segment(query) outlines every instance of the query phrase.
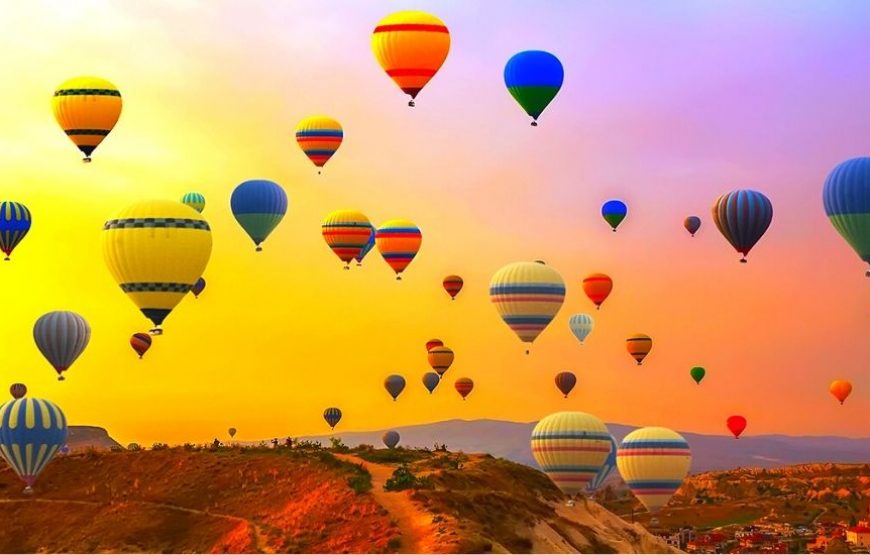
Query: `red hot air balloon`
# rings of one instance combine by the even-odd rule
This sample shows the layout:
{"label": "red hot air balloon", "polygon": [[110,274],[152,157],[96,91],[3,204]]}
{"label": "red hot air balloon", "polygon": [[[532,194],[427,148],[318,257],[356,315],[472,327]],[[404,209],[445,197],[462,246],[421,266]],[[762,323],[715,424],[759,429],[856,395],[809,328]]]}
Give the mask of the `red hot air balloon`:
{"label": "red hot air balloon", "polygon": [[557,387],[563,394],[566,399],[576,384],[577,380],[576,376],[571,372],[565,371],[556,375],[555,379],[555,383]]}
{"label": "red hot air balloon", "polygon": [[456,380],[455,385],[455,389],[461,396],[464,401],[469,394],[470,394],[474,386],[473,381],[469,378],[463,377]]}
{"label": "red hot air balloon", "polygon": [[463,281],[461,277],[456,275],[450,275],[445,277],[443,281],[443,286],[445,290],[451,297],[451,299],[455,301],[455,297],[461,290],[463,286]]}
{"label": "red hot air balloon", "polygon": [[438,339],[429,339],[431,340],[427,341],[426,346],[427,352],[431,351],[433,348],[437,347],[441,347],[444,345],[443,341],[442,341]]}
{"label": "red hot air balloon", "polygon": [[134,333],[130,339],[130,344],[134,351],[138,354],[140,359],[142,359],[144,355],[149,349],[152,343],[152,337],[147,333]]}
{"label": "red hot air balloon", "polygon": [[740,438],[739,437],[745,429],[747,425],[747,421],[743,416],[737,415],[729,416],[726,422],[728,428],[734,436],[736,440]]}
{"label": "red hot air balloon", "polygon": [[601,304],[606,300],[611,292],[613,287],[612,279],[607,275],[600,273],[594,273],[584,278],[582,285],[584,291],[589,299],[596,305],[597,309],[600,309]]}

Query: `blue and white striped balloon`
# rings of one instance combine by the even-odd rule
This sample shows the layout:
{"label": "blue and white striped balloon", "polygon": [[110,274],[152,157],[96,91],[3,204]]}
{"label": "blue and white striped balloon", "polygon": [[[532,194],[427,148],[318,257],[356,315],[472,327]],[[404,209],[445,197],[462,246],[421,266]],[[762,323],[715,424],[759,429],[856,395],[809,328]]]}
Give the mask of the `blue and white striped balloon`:
{"label": "blue and white striped balloon", "polygon": [[601,468],[596,476],[590,481],[589,486],[590,491],[596,491],[603,483],[610,474],[616,467],[616,460],[618,448],[618,445],[615,439],[611,435],[611,450],[604,464]]}
{"label": "blue and white striped balloon", "polygon": [[582,343],[591,332],[594,326],[594,321],[590,314],[581,313],[572,315],[569,320],[569,327],[577,339]]}

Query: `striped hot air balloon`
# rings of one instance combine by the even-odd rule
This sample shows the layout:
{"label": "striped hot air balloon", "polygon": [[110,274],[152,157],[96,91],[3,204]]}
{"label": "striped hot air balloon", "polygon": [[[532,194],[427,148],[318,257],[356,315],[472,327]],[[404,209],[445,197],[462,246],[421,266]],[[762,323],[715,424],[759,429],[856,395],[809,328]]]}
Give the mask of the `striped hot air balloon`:
{"label": "striped hot air balloon", "polygon": [[342,417],[342,411],[335,407],[331,407],[324,410],[323,416],[324,420],[328,423],[330,427],[334,430],[335,426],[338,424]]}
{"label": "striped hot air balloon", "polygon": [[182,195],[181,202],[197,211],[197,212],[202,213],[204,209],[206,204],[206,200],[204,195],[200,193],[196,192],[189,192]]}
{"label": "striped hot air balloon", "polygon": [[[870,264],[870,157],[861,157],[848,160],[835,167],[826,179],[823,188],[823,201],[825,211],[832,225],[854,250],[863,261]],[[870,278],[870,268],[865,273]]]}
{"label": "striped hot air balloon", "polygon": [[67,371],[88,345],[91,334],[91,328],[85,319],[77,313],[66,311],[54,311],[45,314],[38,319],[34,325],[33,332],[34,341],[40,351],[57,372],[59,382],[64,380],[63,372]]}
{"label": "striped hot air balloon", "polygon": [[747,263],[746,257],[750,251],[767,230],[772,220],[773,210],[770,200],[762,193],[751,190],[736,190],[718,197],[712,208],[712,214],[714,222],[721,233],[736,250],[743,255],[739,262]]}
{"label": "striped hot air balloon", "polygon": [[122,107],[121,93],[110,81],[97,77],[83,76],[70,79],[61,84],[54,93],[52,103],[53,112],[58,123],[66,134],[84,155],[83,162],[90,162],[92,153],[112,130],[119,119]]}
{"label": "striped hot air balloon", "polygon": [[599,489],[605,480],[616,467],[616,463],[618,448],[618,444],[612,436],[610,437],[611,449],[605,462],[599,471],[589,484],[589,490],[594,492]]}
{"label": "striped hot air balloon", "polygon": [[685,218],[683,225],[685,229],[694,237],[696,232],[698,231],[701,225],[701,219],[696,216],[689,216]]}
{"label": "striped hot air balloon", "polygon": [[350,210],[337,210],[326,216],[321,225],[322,234],[327,244],[333,252],[345,265],[345,269],[349,269],[351,261],[359,255],[370,239],[372,232],[372,227],[367,217],[358,211]]}
{"label": "striped hot air balloon", "polygon": [[530,50],[517,53],[509,59],[504,69],[504,82],[509,92],[532,119],[531,126],[537,126],[537,119],[558,93],[563,83],[564,71],[562,64],[556,56],[546,51]]}
{"label": "striped hot air balloon", "polygon": [[452,364],[454,360],[454,352],[448,347],[442,345],[433,347],[428,352],[428,361],[433,370],[440,376],[443,376]]}
{"label": "striped hot air balloon", "polygon": [[474,387],[474,382],[469,378],[465,377],[461,377],[456,380],[454,386],[457,392],[458,392],[464,401],[467,397],[470,394]]}
{"label": "striped hot air balloon", "polygon": [[361,266],[363,260],[367,255],[375,246],[375,228],[370,225],[370,231],[369,238],[366,244],[355,258],[357,266]]}
{"label": "striped hot air balloon", "polygon": [[440,382],[440,377],[437,373],[433,372],[428,372],[423,375],[422,380],[423,385],[427,390],[431,395]]}
{"label": "striped hot air balloon", "polygon": [[669,429],[660,427],[647,427],[635,430],[625,437],[617,453],[617,466],[621,476],[637,499],[645,506],[650,513],[655,513],[664,507],[679,487],[689,471],[692,458],[689,445],[681,435]]}
{"label": "striped hot air balloon", "polygon": [[196,299],[203,292],[206,287],[206,281],[203,277],[199,277],[190,290],[193,294]]}
{"label": "striped hot air balloon", "polygon": [[34,398],[21,398],[6,403],[0,406],[0,454],[26,485],[25,493],[32,493],[32,487],[38,476],[60,448],[66,443],[68,433],[66,418],[59,407],[47,400]]}
{"label": "striped hot air balloon", "polygon": [[594,321],[589,314],[573,314],[569,319],[569,327],[573,335],[580,341],[581,345],[585,339],[591,332],[594,326]]}
{"label": "striped hot air balloon", "polygon": [[384,433],[382,439],[384,445],[391,449],[395,448],[398,444],[400,440],[400,436],[398,432],[390,430]]}
{"label": "striped hot air balloon", "polygon": [[456,295],[460,292],[462,288],[464,283],[461,277],[456,275],[449,275],[443,279],[442,283],[445,290],[450,296],[452,300],[455,300]]}
{"label": "striped hot air balloon", "polygon": [[338,121],[330,117],[322,115],[315,115],[304,118],[297,126],[295,134],[297,143],[305,154],[318,169],[318,175],[323,167],[337,151],[343,140],[343,130]]}
{"label": "striped hot air balloon", "polygon": [[415,98],[441,67],[446,59],[450,48],[450,37],[448,29],[442,21],[433,15],[419,11],[400,11],[387,16],[378,23],[372,35],[372,50],[379,64],[400,89],[411,97],[408,105],[413,107]]}
{"label": "striped hot air balloon", "polygon": [[257,251],[262,251],[261,243],[266,239],[282,220],[288,208],[288,199],[286,193],[279,184],[268,180],[257,179],[243,182],[234,189],[231,198],[231,210],[235,218],[254,243]]}
{"label": "striped hot air balloon", "polygon": [[636,361],[638,365],[642,365],[642,362],[650,351],[652,347],[652,340],[649,336],[642,334],[635,334],[626,339],[626,347],[628,352]]}
{"label": "striped hot air balloon", "polygon": [[566,411],[552,414],[539,421],[531,434],[531,451],[537,463],[543,471],[564,494],[570,498],[585,491],[601,470],[611,450],[611,436],[605,424],[595,416],[581,412],[570,412]]}
{"label": "striped hot air balloon", "polygon": [[8,261],[12,252],[15,248],[27,234],[30,229],[32,221],[32,217],[30,211],[21,203],[10,201],[0,202],[0,250],[6,254],[5,260]]}
{"label": "striped hot air balloon", "polygon": [[395,272],[397,281],[401,279],[401,274],[411,262],[419,251],[422,241],[422,232],[413,222],[402,219],[394,219],[386,222],[377,229],[375,239],[377,248],[385,260]]}
{"label": "striped hot air balloon", "polygon": [[516,262],[507,265],[496,272],[490,281],[490,298],[504,322],[509,326],[522,341],[531,345],[557,314],[563,303],[565,294],[565,285],[561,276],[557,271],[541,262]]}
{"label": "striped hot air balloon", "polygon": [[25,384],[21,383],[15,383],[10,386],[10,393],[14,399],[20,399],[24,397],[27,393],[27,388]]}
{"label": "striped hot air balloon", "polygon": [[406,385],[405,379],[400,375],[391,375],[384,379],[384,387],[395,402],[398,396],[402,393]]}
{"label": "striped hot air balloon", "polygon": [[152,344],[152,337],[147,333],[143,333],[134,333],[130,339],[130,344],[132,348],[138,355],[141,360],[144,355],[150,348]]}
{"label": "striped hot air balloon", "polygon": [[575,386],[577,381],[576,375],[571,372],[566,371],[556,374],[555,381],[556,386],[566,399]]}
{"label": "striped hot air balloon", "polygon": [[613,285],[612,279],[604,273],[594,273],[584,278],[582,285],[585,293],[590,300],[595,304],[597,309],[600,309],[601,304],[606,300],[612,291]]}

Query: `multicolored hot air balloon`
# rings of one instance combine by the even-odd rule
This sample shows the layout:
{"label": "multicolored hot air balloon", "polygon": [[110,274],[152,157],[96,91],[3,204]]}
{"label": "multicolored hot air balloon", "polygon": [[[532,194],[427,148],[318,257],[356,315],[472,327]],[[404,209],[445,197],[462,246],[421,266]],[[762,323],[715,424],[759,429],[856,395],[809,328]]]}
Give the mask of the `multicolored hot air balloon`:
{"label": "multicolored hot air balloon", "polygon": [[[823,188],[823,201],[825,211],[834,227],[864,262],[870,264],[870,157],[859,157],[842,162],[833,169],[826,179]],[[870,277],[870,269],[868,269],[865,276]]]}
{"label": "multicolored hot air balloon", "polygon": [[746,428],[747,424],[747,421],[745,417],[738,415],[734,415],[728,417],[726,421],[726,425],[730,432],[734,435],[735,439],[739,439],[739,437]]}
{"label": "multicolored hot air balloon", "polygon": [[706,374],[706,370],[702,367],[696,366],[690,369],[690,374],[693,380],[698,384],[700,384]]}
{"label": "multicolored hot air balloon", "polygon": [[626,347],[629,354],[636,360],[638,365],[642,365],[642,362],[650,351],[652,347],[652,339],[648,336],[644,334],[635,334],[626,339]]}
{"label": "multicolored hot air balloon", "polygon": [[384,433],[382,437],[383,443],[390,449],[395,448],[398,444],[400,440],[400,436],[398,432],[390,430]]}
{"label": "multicolored hot air balloon", "polygon": [[363,260],[370,251],[374,248],[375,244],[375,228],[372,226],[370,226],[370,231],[369,238],[366,244],[355,258],[357,266],[361,266]]}
{"label": "multicolored hot air balloon", "polygon": [[445,290],[450,296],[452,300],[456,301],[455,300],[456,295],[460,292],[464,284],[463,280],[460,276],[454,275],[449,275],[443,279],[442,283]]}
{"label": "multicolored hot air balloon", "polygon": [[565,284],[560,274],[554,269],[541,262],[516,262],[504,266],[493,275],[490,284],[490,298],[502,319],[522,341],[531,345],[557,314],[562,305],[565,295]]}
{"label": "multicolored hot air balloon", "polygon": [[637,499],[646,507],[649,512],[654,514],[664,507],[682,483],[690,468],[692,457],[689,445],[681,435],[669,429],[661,427],[647,427],[635,430],[626,436],[617,452],[617,466],[621,476]]}
{"label": "multicolored hot air balloon", "polygon": [[428,361],[433,370],[440,376],[443,376],[452,364],[454,360],[454,352],[448,347],[442,345],[432,347],[428,352]]}
{"label": "multicolored hot air balloon", "polygon": [[191,289],[191,293],[193,293],[194,297],[197,298],[203,292],[206,287],[206,281],[203,277],[199,277],[193,285]]}
{"label": "multicolored hot air balloon", "polygon": [[602,216],[607,223],[612,227],[612,231],[616,232],[617,228],[626,217],[628,210],[627,206],[622,200],[613,199],[605,202],[602,207],[601,212]]}
{"label": "multicolored hot air balloon", "polygon": [[573,334],[580,342],[582,344],[585,339],[591,332],[594,326],[594,322],[590,314],[573,314],[569,319],[569,327]]}
{"label": "multicolored hot air balloon", "polygon": [[318,169],[318,175],[323,167],[339,148],[343,140],[343,130],[338,121],[330,117],[322,115],[315,115],[304,118],[297,126],[295,134],[297,143],[305,154]]}
{"label": "multicolored hot air balloon", "polygon": [[325,409],[323,416],[324,420],[328,423],[330,427],[334,430],[335,426],[338,424],[342,417],[342,413],[340,409],[333,407]]}
{"label": "multicolored hot air balloon", "polygon": [[605,424],[595,416],[581,412],[566,412],[553,413],[539,421],[531,434],[531,451],[540,468],[562,492],[570,498],[585,491],[590,483],[601,470],[611,450],[611,436]]}
{"label": "multicolored hot air balloon", "polygon": [[440,347],[444,345],[443,341],[439,339],[429,339],[431,340],[427,341],[426,346],[427,353],[433,349],[435,347]]}
{"label": "multicolored hot air balloon", "polygon": [[556,375],[555,380],[556,387],[560,390],[566,399],[575,386],[577,381],[576,375],[571,372],[565,371],[566,372],[561,372]]}
{"label": "multicolored hot air balloon", "polygon": [[406,385],[405,379],[400,375],[391,375],[384,379],[384,387],[395,402],[404,389]]}
{"label": "multicolored hot air balloon", "polygon": [[21,203],[10,201],[4,201],[0,203],[0,249],[6,255],[5,260],[8,261],[13,250],[27,234],[30,229],[32,221],[32,217],[30,211]]}
{"label": "multicolored hot air balloon", "polygon": [[266,239],[282,220],[288,208],[288,198],[282,187],[273,181],[259,179],[245,181],[236,187],[231,196],[231,209],[235,218],[254,243],[257,251],[262,251],[261,243]]}
{"label": "multicolored hot air balloon", "polygon": [[237,432],[237,429],[234,427],[230,427],[228,430],[228,435],[229,435],[231,439],[233,439]]}
{"label": "multicolored hot air balloon", "polygon": [[182,204],[184,204],[192,208],[198,212],[202,213],[204,209],[206,204],[206,200],[204,195],[200,193],[196,192],[188,192],[183,195],[181,199]]}
{"label": "multicolored hot air balloon", "polygon": [[24,397],[27,392],[27,388],[25,384],[19,383],[15,383],[10,386],[10,393],[14,399],[20,399]]}
{"label": "multicolored hot air balloon", "polygon": [[386,222],[377,229],[375,237],[376,245],[380,253],[396,274],[396,279],[401,280],[401,274],[411,262],[419,251],[422,241],[422,234],[420,229],[412,222],[402,219],[394,219]]}
{"label": "multicolored hot air balloon", "polygon": [[349,269],[351,261],[362,253],[372,234],[372,227],[367,217],[358,211],[350,210],[338,210],[328,214],[321,224],[322,234],[327,244],[333,252],[345,265],[345,269]]}
{"label": "multicolored hot air balloon", "polygon": [[58,381],[65,380],[63,374],[83,352],[89,343],[91,332],[90,326],[82,316],[70,311],[54,311],[43,315],[36,322],[33,329],[33,337],[38,348],[43,355],[54,368],[58,375]]}
{"label": "multicolored hot air balloon", "polygon": [[52,106],[55,118],[65,133],[85,156],[83,162],[90,162],[92,153],[111,131],[118,121],[122,108],[121,94],[113,84],[103,78],[83,76],[70,79],[61,84],[53,95]]}
{"label": "multicolored hot air balloon", "polygon": [[398,85],[400,89],[411,97],[408,105],[413,107],[415,98],[441,67],[446,59],[450,48],[450,37],[448,29],[442,21],[433,15],[419,11],[400,11],[387,16],[378,23],[373,33],[371,46],[376,59],[385,72]]}
{"label": "multicolored hot air balloon", "polygon": [[130,339],[130,344],[132,348],[138,355],[141,360],[144,355],[150,348],[152,344],[152,337],[147,333],[143,333],[134,333]]}
{"label": "multicolored hot air balloon", "polygon": [[696,216],[689,216],[683,221],[684,228],[691,234],[692,238],[699,229],[701,225],[701,219]]}
{"label": "multicolored hot air balloon", "polygon": [[773,210],[770,200],[762,193],[751,190],[736,190],[718,197],[712,208],[712,214],[714,222],[721,233],[738,252],[742,254],[741,263],[747,263],[746,256],[767,230],[772,220]]}
{"label": "multicolored hot air balloon", "polygon": [[597,309],[600,309],[601,304],[607,299],[613,288],[613,283],[611,278],[605,274],[599,273],[593,273],[583,279],[582,285],[585,293],[590,300],[595,304]]}
{"label": "multicolored hot air balloon", "polygon": [[852,385],[849,381],[843,380],[835,380],[830,384],[829,389],[830,393],[840,402],[841,406],[850,394],[852,390]]}
{"label": "multicolored hot air balloon", "polygon": [[38,476],[55,454],[66,442],[68,434],[66,418],[59,407],[47,400],[34,398],[21,398],[6,403],[0,406],[0,453],[26,485],[25,493],[31,493],[33,485]]}
{"label": "multicolored hot air balloon", "polygon": [[431,395],[440,382],[440,377],[437,373],[433,372],[428,372],[423,375],[422,380],[423,385],[427,390]]}
{"label": "multicolored hot air balloon", "polygon": [[456,380],[454,386],[456,390],[461,396],[464,401],[474,388],[474,382],[469,378],[465,377],[461,377]]}
{"label": "multicolored hot air balloon", "polygon": [[564,77],[564,70],[562,64],[556,56],[548,52],[536,50],[518,52],[508,60],[504,70],[504,79],[506,87],[513,97],[533,120],[530,125],[537,126],[537,119],[558,93],[562,85]]}
{"label": "multicolored hot air balloon", "polygon": [[160,334],[163,321],[191,289],[204,272],[212,251],[212,237],[209,225],[195,210],[178,202],[163,200],[138,201],[104,224],[103,255],[109,270],[122,290],[154,325],[153,334]]}
{"label": "multicolored hot air balloon", "polygon": [[599,489],[610,474],[616,467],[616,462],[618,450],[618,444],[612,436],[610,438],[611,448],[606,460],[597,474],[589,483],[588,490],[593,492]]}

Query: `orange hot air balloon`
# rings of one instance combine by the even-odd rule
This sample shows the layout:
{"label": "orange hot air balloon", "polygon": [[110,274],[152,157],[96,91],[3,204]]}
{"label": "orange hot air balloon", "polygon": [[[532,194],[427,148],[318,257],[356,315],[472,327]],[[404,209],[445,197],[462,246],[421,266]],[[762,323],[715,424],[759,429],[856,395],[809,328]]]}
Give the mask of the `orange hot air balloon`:
{"label": "orange hot air balloon", "polygon": [[734,415],[727,418],[726,423],[727,427],[737,440],[741,434],[745,429],[747,425],[747,420],[742,416],[738,415]]}
{"label": "orange hot air balloon", "polygon": [[652,340],[649,336],[642,334],[635,334],[626,339],[626,349],[632,357],[636,360],[638,365],[641,365],[644,359],[650,351],[652,347]]}
{"label": "orange hot air balloon", "polygon": [[600,309],[601,304],[606,300],[611,292],[613,287],[612,279],[607,275],[600,273],[593,273],[583,279],[583,289],[588,298],[596,305],[597,309]]}
{"label": "orange hot air balloon", "polygon": [[402,219],[394,219],[386,222],[375,231],[375,243],[382,256],[396,274],[396,279],[401,280],[401,274],[414,258],[419,251],[422,241],[422,234],[420,229],[412,222]]}
{"label": "orange hot air balloon", "polygon": [[455,300],[456,295],[460,292],[462,288],[464,283],[461,277],[456,275],[450,275],[445,277],[443,281],[443,286],[446,292],[450,295],[452,300]]}
{"label": "orange hot air balloon", "polygon": [[850,394],[852,390],[852,386],[850,382],[845,380],[836,380],[831,383],[829,388],[830,392],[840,403],[842,405],[846,399]]}
{"label": "orange hot air balloon", "polygon": [[464,401],[466,398],[474,388],[474,382],[469,378],[463,377],[458,379],[457,379],[454,385],[456,390],[461,396]]}
{"label": "orange hot air balloon", "polygon": [[438,346],[430,349],[428,353],[428,360],[431,367],[439,376],[443,376],[452,364],[454,360],[454,352],[449,348],[445,346]]}

